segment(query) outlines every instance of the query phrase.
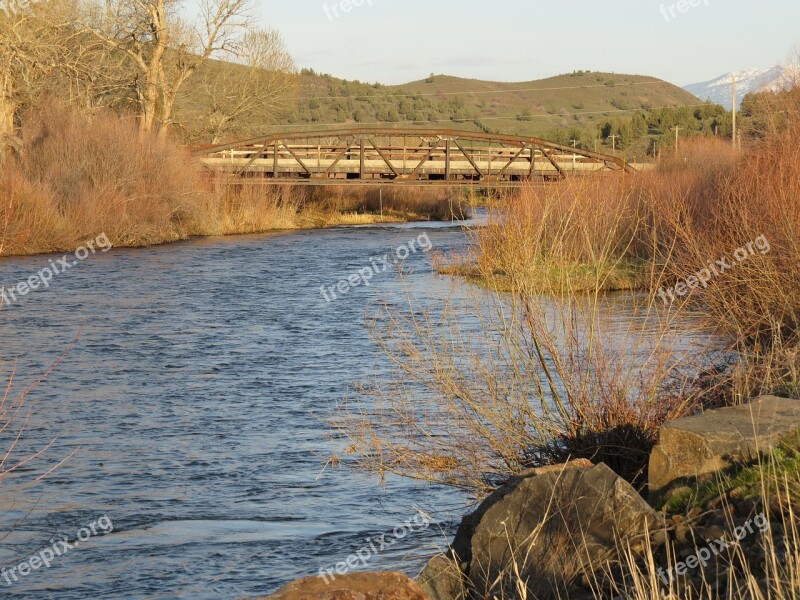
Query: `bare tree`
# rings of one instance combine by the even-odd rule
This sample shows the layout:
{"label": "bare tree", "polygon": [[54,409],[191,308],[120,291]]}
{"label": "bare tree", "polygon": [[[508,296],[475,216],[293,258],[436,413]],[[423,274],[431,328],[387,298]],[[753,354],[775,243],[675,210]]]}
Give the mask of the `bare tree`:
{"label": "bare tree", "polygon": [[295,65],[279,33],[274,30],[252,29],[244,36],[241,46],[228,62],[210,63],[201,72],[201,87],[205,111],[204,120],[206,132],[216,144],[226,135],[248,131],[253,123],[263,123],[270,120],[279,112],[289,107],[296,94],[297,82]]}
{"label": "bare tree", "polygon": [[86,31],[105,42],[110,48],[126,54],[134,65],[137,98],[140,108],[140,127],[143,132],[149,132],[159,127],[162,134],[166,134],[172,123],[175,101],[182,86],[195,72],[199,66],[215,55],[233,51],[241,41],[241,34],[247,24],[248,0],[200,0],[199,17],[193,21],[182,20],[179,14],[181,3],[177,0],[106,0],[104,4],[95,6],[94,18],[89,22]]}
{"label": "bare tree", "polygon": [[74,7],[69,1],[49,0],[1,0],[0,5],[0,144],[2,148],[0,160],[3,160],[13,146],[15,121],[21,107],[42,95],[66,62],[65,57],[69,52],[76,32],[69,25]]}

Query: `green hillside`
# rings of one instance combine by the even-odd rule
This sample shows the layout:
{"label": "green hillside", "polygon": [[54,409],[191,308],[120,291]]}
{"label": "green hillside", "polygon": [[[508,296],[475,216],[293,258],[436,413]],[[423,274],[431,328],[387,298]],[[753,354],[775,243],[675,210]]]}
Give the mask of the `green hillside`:
{"label": "green hillside", "polygon": [[372,85],[338,79],[327,75],[318,75],[305,71],[301,77],[301,98],[296,109],[281,122],[288,125],[330,125],[383,123],[426,126],[459,122],[468,128],[526,135],[544,135],[556,128],[582,127],[620,116],[631,116],[631,109],[700,104],[697,98],[674,85],[649,77],[600,73],[578,72],[530,82],[502,83],[444,76],[437,76],[399,86]]}
{"label": "green hillside", "polygon": [[[288,108],[263,119],[254,119],[238,130],[234,137],[257,135],[279,130],[295,131],[373,125],[404,127],[450,127],[468,130],[537,136],[562,143],[576,137],[582,147],[593,149],[598,138],[601,151],[605,150],[602,131],[609,122],[624,123],[643,110],[653,111],[665,107],[689,106],[689,115],[701,101],[674,85],[651,77],[580,71],[536,81],[509,83],[485,81],[440,75],[398,86],[389,86],[344,80],[304,69],[298,77],[296,97]],[[199,94],[195,94],[189,81],[186,97],[179,108],[179,119],[185,123],[200,123],[203,106]],[[194,141],[203,141],[201,131],[192,136]],[[649,144],[642,141],[640,155]]]}

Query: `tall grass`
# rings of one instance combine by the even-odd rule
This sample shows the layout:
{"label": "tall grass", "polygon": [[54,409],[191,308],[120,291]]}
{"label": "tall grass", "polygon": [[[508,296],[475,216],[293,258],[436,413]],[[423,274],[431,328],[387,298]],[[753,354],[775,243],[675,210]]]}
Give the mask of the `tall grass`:
{"label": "tall grass", "polygon": [[[645,301],[619,302],[600,293],[605,275],[598,269],[591,275],[594,292],[578,294],[565,270],[558,277],[539,277],[535,270],[553,266],[548,261],[556,248],[560,268],[568,251],[590,250],[583,257],[601,265],[614,265],[624,258],[619,246],[602,239],[595,247],[575,241],[573,225],[551,228],[509,217],[478,233],[478,247],[491,248],[505,235],[512,239],[502,249],[522,267],[512,270],[502,292],[471,288],[465,298],[453,293],[441,306],[418,304],[410,292],[407,311],[385,305],[371,322],[374,337],[396,368],[390,382],[364,386],[365,397],[341,407],[351,438],[350,449],[364,468],[445,483],[480,493],[524,469],[582,458],[605,463],[627,479],[642,487],[649,454],[663,421],[688,414],[697,404],[696,390],[682,375],[688,363],[699,364],[703,357],[691,353],[669,321]],[[630,231],[628,213],[609,219],[603,210],[590,209],[606,226],[601,229],[579,213],[569,222],[586,231]],[[614,313],[627,310],[631,318],[624,328]],[[516,240],[520,228],[537,234]]]}
{"label": "tall grass", "polygon": [[[659,285],[670,286],[726,257],[734,267],[711,278],[708,283],[692,291],[685,304],[702,315],[707,325],[727,340],[730,349],[740,357],[735,366],[720,382],[727,402],[739,402],[756,394],[774,392],[794,396],[798,395],[800,299],[800,209],[800,150],[792,141],[800,131],[800,124],[768,138],[752,142],[743,154],[736,155],[726,146],[707,142],[690,145],[686,150],[686,162],[669,163],[659,172],[642,180],[641,195],[653,206],[651,226],[646,233],[655,251],[652,260],[653,268],[661,275]],[[759,238],[766,242],[769,251],[754,253],[741,263],[734,260],[734,253]]]}
{"label": "tall grass", "polygon": [[648,207],[636,193],[628,179],[612,180],[589,178],[570,180],[558,186],[527,187],[516,193],[503,197],[492,205],[493,216],[488,227],[477,238],[478,255],[477,268],[482,277],[518,289],[558,294],[639,288],[646,283],[644,270],[638,268],[648,256],[648,249],[641,246],[638,233],[648,215]]}
{"label": "tall grass", "polygon": [[389,189],[383,191],[341,187],[246,186],[221,179],[204,179],[186,151],[162,139],[140,135],[135,123],[109,113],[86,115],[55,102],[26,115],[22,130],[22,155],[7,164],[0,177],[0,255],[73,250],[89,238],[104,231],[114,246],[142,246],[178,240],[197,235],[220,235],[327,226],[385,220],[462,218],[466,213],[463,202],[447,190]]}
{"label": "tall grass", "polygon": [[[525,468],[576,458],[602,461],[636,484],[642,483],[645,462],[662,422],[708,406],[741,402],[759,393],[773,392],[800,397],[798,319],[800,309],[800,149],[792,142],[800,133],[800,121],[793,120],[772,136],[752,142],[741,154],[722,142],[706,140],[685,145],[680,156],[633,180],[593,179],[525,190],[494,210],[490,225],[476,234],[474,271],[489,291],[474,290],[468,301],[447,300],[444,307],[419,306],[411,293],[407,310],[389,307],[374,321],[375,337],[398,370],[391,383],[365,387],[366,392],[377,397],[379,410],[352,401],[342,409],[350,423],[352,450],[365,468],[458,485],[479,493]],[[771,251],[753,256],[665,307],[658,293],[762,236],[769,241]],[[609,314],[614,298],[604,292],[628,286],[641,290],[629,296],[626,332]],[[687,346],[684,339],[695,324],[713,346]]]}

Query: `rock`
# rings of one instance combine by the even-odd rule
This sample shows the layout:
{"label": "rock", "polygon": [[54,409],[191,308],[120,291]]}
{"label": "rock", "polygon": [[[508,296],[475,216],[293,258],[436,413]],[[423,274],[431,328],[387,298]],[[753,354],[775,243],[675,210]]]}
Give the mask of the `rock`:
{"label": "rock", "polygon": [[687,525],[683,524],[677,526],[675,530],[675,537],[677,541],[681,544],[687,544],[692,542],[693,538],[693,531],[691,527]]}
{"label": "rock", "polygon": [[464,517],[460,524],[451,548],[452,553],[459,558],[460,562],[469,564],[471,557],[471,540],[478,525],[486,512],[496,503],[502,500],[506,495],[512,491],[522,482],[529,478],[554,472],[558,473],[571,468],[590,468],[594,465],[586,459],[578,459],[561,465],[542,467],[528,470],[511,479],[507,483],[496,490],[485,499],[474,512]]}
{"label": "rock", "polygon": [[433,600],[465,600],[467,596],[467,589],[464,575],[459,566],[456,558],[443,554],[439,554],[431,559],[416,580],[423,592]]}
{"label": "rock", "polygon": [[340,576],[328,581],[318,576],[298,580],[289,584],[263,600],[429,600],[417,584],[401,573],[357,573]]}
{"label": "rock", "polygon": [[742,501],[736,504],[737,513],[741,516],[749,518],[755,514],[756,510],[756,504],[751,501]]}
{"label": "rock", "polygon": [[800,401],[770,396],[764,396],[747,405],[708,411],[702,415],[669,422],[662,427],[658,443],[651,453],[649,468],[649,482],[651,497],[660,497],[672,482],[695,479],[721,471],[735,464],[757,459],[759,453],[769,452],[787,435],[800,428]]}
{"label": "rock", "polygon": [[703,530],[703,536],[708,540],[717,540],[721,539],[726,538],[727,534],[727,530],[722,527],[718,525],[711,525]]}
{"label": "rock", "polygon": [[692,495],[695,491],[695,489],[687,486],[680,486],[670,490],[666,495],[665,493],[664,501],[671,501],[677,498],[687,497]]}
{"label": "rock", "polygon": [[605,465],[587,466],[575,463],[545,470],[532,471],[522,475],[490,496],[476,511],[463,520],[452,547],[457,556],[469,565],[465,575],[472,586],[472,596],[481,598],[502,597],[509,600],[525,595],[517,587],[518,581],[527,582],[527,596],[542,599],[564,596],[571,588],[579,586],[582,575],[607,562],[618,560],[617,552],[618,540],[623,539],[632,547],[642,543],[646,535],[663,527],[662,519],[637,493],[633,488]]}

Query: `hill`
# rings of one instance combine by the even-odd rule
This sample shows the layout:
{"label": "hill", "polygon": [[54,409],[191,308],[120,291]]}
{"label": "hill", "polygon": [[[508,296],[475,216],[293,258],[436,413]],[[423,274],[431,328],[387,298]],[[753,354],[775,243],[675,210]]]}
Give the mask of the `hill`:
{"label": "hill", "polygon": [[[255,135],[280,129],[303,130],[377,124],[404,127],[440,125],[475,130],[537,136],[552,139],[570,140],[570,131],[599,130],[608,120],[632,116],[637,110],[699,104],[699,100],[690,93],[664,81],[645,76],[579,71],[535,81],[512,83],[493,82],[439,75],[398,86],[389,86],[345,80],[303,69],[299,76],[297,98],[292,107],[269,118],[248,123],[245,131],[238,131],[236,135]],[[197,100],[190,81],[187,85],[187,98],[179,108],[179,119],[185,123],[198,123],[202,106]]]}

